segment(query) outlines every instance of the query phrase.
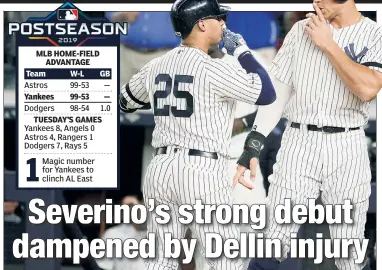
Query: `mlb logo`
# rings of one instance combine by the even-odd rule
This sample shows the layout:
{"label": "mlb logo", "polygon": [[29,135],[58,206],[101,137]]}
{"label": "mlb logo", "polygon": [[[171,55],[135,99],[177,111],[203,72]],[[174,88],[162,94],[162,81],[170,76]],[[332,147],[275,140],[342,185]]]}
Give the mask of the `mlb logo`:
{"label": "mlb logo", "polygon": [[74,20],[78,20],[78,10],[76,9],[58,9],[57,16],[58,16],[58,20],[70,21]]}

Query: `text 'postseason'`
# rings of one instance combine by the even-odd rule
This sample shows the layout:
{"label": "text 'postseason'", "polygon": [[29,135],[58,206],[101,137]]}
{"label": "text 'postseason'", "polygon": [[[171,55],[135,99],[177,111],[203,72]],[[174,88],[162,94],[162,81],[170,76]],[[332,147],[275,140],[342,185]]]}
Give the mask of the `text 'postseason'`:
{"label": "text 'postseason'", "polygon": [[16,35],[18,64],[17,73],[18,152],[18,188],[118,188],[119,166],[118,146],[119,140],[119,109],[118,105],[119,85],[119,48],[120,34],[127,35],[127,24],[113,24],[105,18],[90,18],[70,3],[66,3],[45,18],[31,18],[25,23],[11,23],[9,27],[9,35]]}

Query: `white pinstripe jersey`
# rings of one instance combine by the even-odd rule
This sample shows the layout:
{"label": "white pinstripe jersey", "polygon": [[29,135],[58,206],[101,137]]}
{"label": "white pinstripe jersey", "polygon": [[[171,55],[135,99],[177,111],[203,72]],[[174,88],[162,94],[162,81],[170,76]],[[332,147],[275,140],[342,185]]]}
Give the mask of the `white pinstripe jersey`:
{"label": "white pinstripe jersey", "polygon": [[129,83],[130,94],[123,85],[121,92],[129,104],[137,108],[142,107],[144,103],[150,102],[154,114],[155,126],[152,142],[154,148],[173,145],[191,149],[197,149],[202,151],[215,152],[227,156],[232,130],[234,114],[237,100],[253,104],[257,101],[262,85],[258,74],[249,74],[242,68],[227,63],[220,59],[212,59],[209,55],[198,49],[181,45],[144,66],[140,72],[133,76]]}
{"label": "white pinstripe jersey", "polygon": [[[284,116],[291,121],[306,124],[312,124],[320,126],[356,127],[364,125],[368,120],[368,111],[369,103],[363,101],[348,90],[330,63],[326,55],[313,43],[305,32],[304,28],[308,19],[296,23],[288,33],[280,50],[274,60],[270,70],[279,80],[293,88],[292,95],[284,110]],[[351,59],[372,69],[382,72],[382,31],[380,25],[368,18],[364,18],[357,23],[341,29],[336,29],[330,25],[334,41],[344,50]]]}

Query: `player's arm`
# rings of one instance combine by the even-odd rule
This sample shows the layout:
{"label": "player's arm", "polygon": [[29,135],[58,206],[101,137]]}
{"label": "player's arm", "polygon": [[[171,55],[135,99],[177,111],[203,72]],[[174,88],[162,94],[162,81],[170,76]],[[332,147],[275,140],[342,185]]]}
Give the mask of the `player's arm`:
{"label": "player's arm", "polygon": [[239,134],[249,129],[251,129],[256,115],[256,112],[254,112],[247,115],[240,117],[234,119],[232,136],[238,135]]}
{"label": "player's arm", "polygon": [[149,109],[150,105],[148,92],[146,88],[146,76],[148,68],[148,65],[147,65],[141,69],[141,71],[134,75],[129,82],[123,85],[120,90],[119,105],[120,109],[124,112],[128,113],[132,113],[138,109]]}
{"label": "player's arm", "polygon": [[326,55],[339,76],[350,91],[364,101],[369,102],[374,99],[382,87],[382,33],[379,29],[374,44],[361,59],[360,63],[355,62],[336,44],[331,35],[330,30],[320,9],[315,5],[314,5],[317,15],[312,14],[308,14],[310,20],[306,26],[306,30],[312,40]]}
{"label": "player's arm", "polygon": [[[233,180],[233,186],[234,188],[238,182],[242,184],[249,189],[253,189],[254,185],[253,181],[255,180],[257,164],[258,164],[258,159],[266,138],[277,125],[281,118],[285,107],[291,96],[293,91],[292,87],[282,82],[278,79],[274,78],[274,84],[276,91],[277,98],[272,104],[259,107],[254,120],[251,132],[247,136],[242,154],[237,161],[238,165],[236,173]],[[243,176],[246,169],[250,169],[250,181],[246,181]]]}
{"label": "player's arm", "polygon": [[219,96],[226,99],[238,100],[250,104],[255,104],[258,100],[263,87],[260,77],[255,73],[247,73],[243,68],[237,67],[219,59],[209,59],[209,61],[205,63],[206,77],[206,82],[213,91]]}
{"label": "player's arm", "polygon": [[[283,44],[275,58],[269,73],[273,82],[275,89],[277,98],[273,103],[265,106],[259,106],[252,128],[246,139],[243,152],[238,161],[238,165],[236,173],[233,180],[233,187],[239,182],[249,189],[253,189],[259,155],[264,143],[265,139],[278,124],[282,116],[284,109],[290,98],[293,92],[293,60],[295,44],[298,28],[296,23],[285,37]],[[246,181],[243,176],[246,169],[250,169],[250,182]]]}
{"label": "player's arm", "polygon": [[234,179],[234,186],[239,182],[248,188],[253,188],[253,183],[244,181],[243,175],[246,169],[251,169],[250,180],[255,181],[256,170],[259,156],[264,143],[265,139],[277,125],[281,118],[285,107],[289,100],[293,91],[292,87],[275,78],[274,83],[277,97],[275,101],[269,105],[259,106],[251,131],[247,136],[242,154],[237,161],[238,165],[237,172]]}
{"label": "player's arm", "polygon": [[261,105],[267,105],[273,103],[276,98],[275,90],[272,81],[270,77],[266,71],[263,67],[255,58],[252,53],[248,49],[244,53],[238,52],[235,54],[238,55],[238,60],[240,64],[247,73],[255,73],[260,79],[262,85],[260,93],[256,103],[254,104]]}
{"label": "player's arm", "polygon": [[368,60],[366,55],[360,64],[353,61],[335,43],[328,46],[327,50],[325,51],[328,58],[334,68],[339,76],[351,92],[364,101],[369,102],[375,98],[382,87],[382,40],[380,39],[372,50],[367,55],[372,55]]}
{"label": "player's arm", "polygon": [[225,28],[223,36],[224,47],[226,48],[227,53],[236,57],[242,68],[238,68],[225,63],[218,59],[212,60],[210,66],[207,66],[210,80],[210,84],[214,84],[222,96],[239,100],[247,103],[254,104],[263,105],[272,103],[275,99],[275,93],[273,85],[266,71],[261,65],[253,56],[241,36],[226,29]]}
{"label": "player's arm", "polygon": [[[252,128],[252,132],[260,133],[264,138],[268,136],[275,127],[276,127],[280,120],[284,111],[285,107],[289,100],[292,94],[293,90],[291,86],[286,84],[282,82],[278,79],[274,77],[274,83],[276,91],[277,98],[272,104],[263,106],[259,106],[256,116],[254,120]],[[240,164],[242,163],[239,159],[238,163]],[[243,163],[242,165],[247,165]]]}

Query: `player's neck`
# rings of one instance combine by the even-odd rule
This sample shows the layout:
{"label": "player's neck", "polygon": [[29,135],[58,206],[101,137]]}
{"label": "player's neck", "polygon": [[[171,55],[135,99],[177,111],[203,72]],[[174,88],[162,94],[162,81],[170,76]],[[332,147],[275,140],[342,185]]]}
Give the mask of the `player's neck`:
{"label": "player's neck", "polygon": [[207,55],[210,46],[202,39],[198,39],[191,37],[188,38],[182,41],[182,45],[190,47],[199,49],[206,53]]}
{"label": "player's neck", "polygon": [[362,16],[362,15],[356,8],[352,6],[347,6],[349,7],[344,8],[330,21],[331,25],[338,29],[353,25],[357,23],[361,20]]}

